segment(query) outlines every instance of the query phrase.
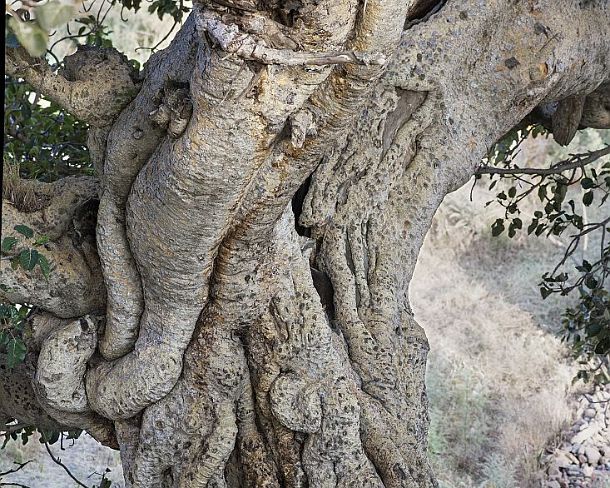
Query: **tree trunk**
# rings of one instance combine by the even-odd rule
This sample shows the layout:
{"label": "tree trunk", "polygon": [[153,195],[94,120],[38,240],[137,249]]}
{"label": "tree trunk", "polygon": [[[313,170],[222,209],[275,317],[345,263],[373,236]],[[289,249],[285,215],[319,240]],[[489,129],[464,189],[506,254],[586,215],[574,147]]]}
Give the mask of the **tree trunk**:
{"label": "tree trunk", "polygon": [[[4,418],[31,418],[41,408],[60,425],[84,427],[107,444],[119,443],[128,487],[436,487],[427,459],[427,404],[424,380],[428,343],[408,304],[408,288],[423,239],[444,196],[467,182],[492,144],[539,106],[595,92],[588,101],[605,97],[595,89],[610,78],[610,15],[605,1],[529,0],[520,2],[344,0],[304,1],[292,7],[262,1],[232,0],[218,4],[198,3],[170,47],[151,57],[140,79],[127,70],[124,59],[106,52],[95,90],[91,89],[90,51],[81,51],[67,62],[67,75],[54,85],[34,71],[24,53],[8,52],[11,73],[25,77],[57,101],[69,91],[88,95],[67,98],[91,125],[90,151],[99,173],[67,207],[56,197],[45,200],[44,209],[21,209],[14,193],[5,192],[5,230],[26,219],[35,230],[51,225],[44,217],[55,211],[65,224],[53,236],[51,250],[55,267],[48,287],[38,274],[18,275],[2,261],[2,274],[14,284],[6,298],[36,305],[40,310],[30,321],[35,374],[24,371],[20,382],[32,382],[37,405],[27,405],[15,398],[0,404]],[[92,228],[74,241],[83,203],[99,195],[96,236],[99,264],[95,258]],[[92,114],[91,107],[101,89],[125,101]],[[582,117],[600,107],[588,102]],[[54,195],[43,183],[35,191]],[[101,289],[100,263],[107,299]]]}

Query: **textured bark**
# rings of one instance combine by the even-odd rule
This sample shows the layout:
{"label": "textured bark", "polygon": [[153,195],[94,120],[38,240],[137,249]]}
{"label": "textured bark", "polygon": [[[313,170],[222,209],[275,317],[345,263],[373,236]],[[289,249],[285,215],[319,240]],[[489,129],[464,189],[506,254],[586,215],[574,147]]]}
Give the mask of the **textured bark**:
{"label": "textured bark", "polygon": [[38,235],[46,235],[50,241],[40,250],[50,262],[52,270],[47,281],[38,267],[32,272],[26,272],[21,267],[12,270],[9,259],[20,252],[24,246],[18,245],[0,261],[0,274],[7,289],[0,290],[0,298],[13,303],[27,303],[64,318],[77,318],[89,313],[104,313],[106,297],[100,265],[95,246],[95,220],[98,198],[98,180],[87,177],[68,177],[53,183],[44,183],[28,180],[19,180],[5,171],[2,205],[2,236],[17,235],[13,229],[15,225],[27,225]]}
{"label": "textured bark", "polygon": [[[425,488],[436,484],[427,462],[427,403],[424,380],[428,343],[409,306],[408,291],[417,256],[434,213],[445,195],[468,181],[490,146],[511,128],[532,117],[548,119],[557,139],[567,141],[579,126],[608,126],[607,92],[610,62],[609,15],[605,2],[533,0],[523,2],[325,0],[286,7],[270,2],[199,3],[168,50],[152,56],[138,82],[139,92],[111,124],[99,124],[90,132],[90,149],[100,177],[97,246],[107,297],[105,321],[98,320],[99,304],[94,298],[74,307],[69,300],[50,301],[23,277],[12,278],[22,288],[15,301],[31,293],[40,308],[54,314],[33,321],[36,367],[32,382],[39,407],[60,423],[80,423],[108,441],[117,440],[130,487],[289,487],[372,486]],[[0,404],[6,417],[17,411]],[[17,208],[15,218],[30,218]]]}

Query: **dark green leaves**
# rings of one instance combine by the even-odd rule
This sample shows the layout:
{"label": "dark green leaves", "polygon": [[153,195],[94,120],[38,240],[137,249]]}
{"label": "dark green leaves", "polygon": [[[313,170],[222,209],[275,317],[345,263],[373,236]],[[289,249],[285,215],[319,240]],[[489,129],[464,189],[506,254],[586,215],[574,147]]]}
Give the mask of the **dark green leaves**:
{"label": "dark green leaves", "polygon": [[14,230],[26,237],[31,239],[34,235],[34,231],[29,227],[25,225],[15,225]]}
{"label": "dark green leaves", "polygon": [[23,331],[24,321],[30,310],[27,306],[18,306],[8,303],[0,303],[0,351],[6,355],[6,364],[9,369],[13,369],[18,364],[24,360],[27,350],[23,337]]}
{"label": "dark green leaves", "polygon": [[499,217],[492,225],[492,234],[495,238],[495,236],[499,236],[505,229],[504,224],[504,220],[500,218]]}
{"label": "dark green leaves", "polygon": [[42,254],[38,254],[38,264],[45,278],[48,280],[51,269],[50,264],[46,257]]}
{"label": "dark green leaves", "polygon": [[8,236],[2,239],[1,248],[2,253],[7,253],[13,249],[18,241],[15,237],[11,236]]}
{"label": "dark green leaves", "polygon": [[[479,171],[480,175],[489,174],[491,179],[490,189],[497,188],[496,198],[485,205],[495,204],[503,209],[504,214],[491,225],[492,236],[506,235],[512,239],[525,227],[529,236],[552,237],[554,243],[564,249],[552,272],[543,275],[538,287],[543,300],[554,294],[564,296],[576,289],[581,294],[577,308],[566,310],[565,331],[576,357],[597,370],[579,374],[580,379],[595,376],[595,371],[610,371],[610,305],[608,297],[608,287],[610,283],[610,211],[596,209],[607,204],[610,197],[610,152],[608,147],[569,155],[565,160],[548,164],[535,164],[527,168],[522,168],[516,164],[514,158],[520,145],[528,134],[537,135],[544,130],[540,128],[529,127],[519,133],[511,132],[490,151],[486,162]],[[582,248],[584,242],[588,242],[587,259],[573,267],[570,262],[585,252]],[[524,208],[531,212],[531,217],[526,220]],[[601,362],[606,361],[606,369],[597,367]],[[601,139],[610,142],[608,137],[598,133]],[[588,212],[585,207],[594,207]]]}
{"label": "dark green leaves", "polygon": [[181,21],[184,14],[190,10],[188,8],[183,6],[182,2],[175,0],[153,0],[151,4],[147,10],[151,13],[156,13],[160,20],[166,15],[169,15],[177,22]]}
{"label": "dark green leaves", "polygon": [[591,191],[587,191],[583,196],[582,200],[584,204],[584,205],[589,206],[593,202],[594,196],[593,192]]}
{"label": "dark green leaves", "polygon": [[23,249],[19,255],[19,263],[23,269],[29,271],[33,270],[36,265],[39,261],[39,253],[34,249]]}
{"label": "dark green leaves", "polygon": [[[45,235],[40,235],[36,236],[33,230],[29,227],[25,225],[16,225],[14,229],[21,237],[20,239],[14,236],[8,236],[3,239],[1,244],[2,254],[7,255],[13,254],[11,261],[11,265],[14,270],[20,267],[24,270],[30,272],[38,265],[44,277],[48,280],[51,270],[51,265],[46,256],[30,245],[40,248],[49,242],[49,237]],[[31,243],[23,242],[23,238],[27,238]]]}
{"label": "dark green leaves", "polygon": [[[63,110],[58,105],[39,96],[23,80],[5,77],[5,99],[4,124],[5,128],[4,151],[5,163],[19,165],[20,177],[52,181],[64,176],[88,174],[92,172],[86,142],[87,126]],[[44,101],[44,105],[31,103],[34,98]]]}
{"label": "dark green leaves", "polygon": [[14,337],[10,337],[7,342],[5,347],[7,354],[7,368],[12,369],[17,365],[24,361],[26,355],[27,349],[25,343],[21,339]]}

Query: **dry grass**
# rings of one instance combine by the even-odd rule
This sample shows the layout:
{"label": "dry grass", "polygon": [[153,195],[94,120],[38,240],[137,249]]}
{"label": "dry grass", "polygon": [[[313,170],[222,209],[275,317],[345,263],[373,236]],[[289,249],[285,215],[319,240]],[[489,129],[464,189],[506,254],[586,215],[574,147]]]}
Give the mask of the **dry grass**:
{"label": "dry grass", "polygon": [[[539,487],[538,457],[543,450],[571,420],[574,411],[570,399],[572,378],[576,370],[565,347],[552,332],[558,330],[561,312],[573,302],[573,298],[551,297],[543,301],[536,286],[543,272],[548,271],[563,253],[562,241],[521,236],[511,240],[504,236],[492,239],[489,225],[501,215],[499,207],[483,207],[500,190],[488,191],[480,184],[469,201],[470,185],[446,197],[438,212],[421,253],[411,290],[411,296],[417,319],[427,332],[431,345],[428,372],[431,418],[430,451],[442,488],[517,488]],[[522,164],[541,166],[550,152],[555,160],[577,150],[574,146],[561,152],[547,142],[534,141],[524,147]],[[593,133],[582,136],[575,146],[599,143],[599,135]],[[537,204],[529,200],[523,207],[525,214]],[[607,212],[607,209],[589,209],[590,214]]]}

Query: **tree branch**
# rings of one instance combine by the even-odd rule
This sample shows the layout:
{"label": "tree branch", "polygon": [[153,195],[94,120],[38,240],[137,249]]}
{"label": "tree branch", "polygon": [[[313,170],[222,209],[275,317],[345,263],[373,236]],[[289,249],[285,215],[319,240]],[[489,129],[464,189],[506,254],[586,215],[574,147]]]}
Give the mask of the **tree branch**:
{"label": "tree branch", "polygon": [[[103,311],[105,307],[105,290],[95,244],[95,220],[98,186],[96,179],[85,177],[68,177],[53,183],[44,183],[32,180],[22,180],[6,171],[3,186],[2,237],[14,236],[18,241],[13,248],[3,253],[7,259],[0,260],[0,271],[2,282],[8,288],[0,291],[0,298],[13,303],[27,303],[41,308],[63,318],[80,317],[88,313]],[[47,277],[37,265],[29,271],[20,266],[13,267],[10,262],[24,250],[35,249],[46,258],[51,266]],[[34,231],[33,239],[26,238],[13,229],[18,225],[25,225]],[[35,239],[45,236],[49,239],[45,244],[36,244]]]}
{"label": "tree branch", "polygon": [[2,472],[0,472],[0,477],[5,476],[9,474],[15,473],[22,469],[28,464],[33,461],[29,460],[24,463],[19,463],[17,462],[13,463],[18,465],[18,467]]}
{"label": "tree branch", "polygon": [[320,66],[336,64],[379,65],[384,65],[388,59],[381,53],[370,53],[354,51],[340,51],[316,52],[296,51],[292,49],[278,49],[267,46],[265,41],[250,34],[240,33],[236,24],[227,24],[217,15],[206,10],[198,18],[199,27],[207,32],[221,47],[225,51],[236,55],[246,60],[251,60],[266,64],[274,64],[286,66]]}
{"label": "tree branch", "polygon": [[74,54],[65,58],[65,68],[61,74],[55,73],[45,60],[31,57],[24,48],[5,48],[5,56],[6,74],[23,78],[37,90],[83,121],[95,126],[102,126],[110,124],[116,116],[131,100],[137,91],[134,73],[125,56],[113,49],[91,48],[81,49]]}
{"label": "tree branch", "polygon": [[475,173],[480,175],[485,174],[516,175],[526,174],[543,176],[559,174],[565,171],[581,168],[594,162],[604,156],[610,154],[610,145],[599,150],[591,152],[585,157],[582,155],[577,155],[560,162],[549,168],[501,168],[485,165],[478,168]]}
{"label": "tree branch", "polygon": [[90,488],[84,484],[80,481],[74,476],[66,465],[62,462],[60,458],[54,456],[50,448],[48,443],[45,438],[44,444],[47,451],[53,462],[57,464],[62,467],[72,480],[80,486],[86,488]]}

